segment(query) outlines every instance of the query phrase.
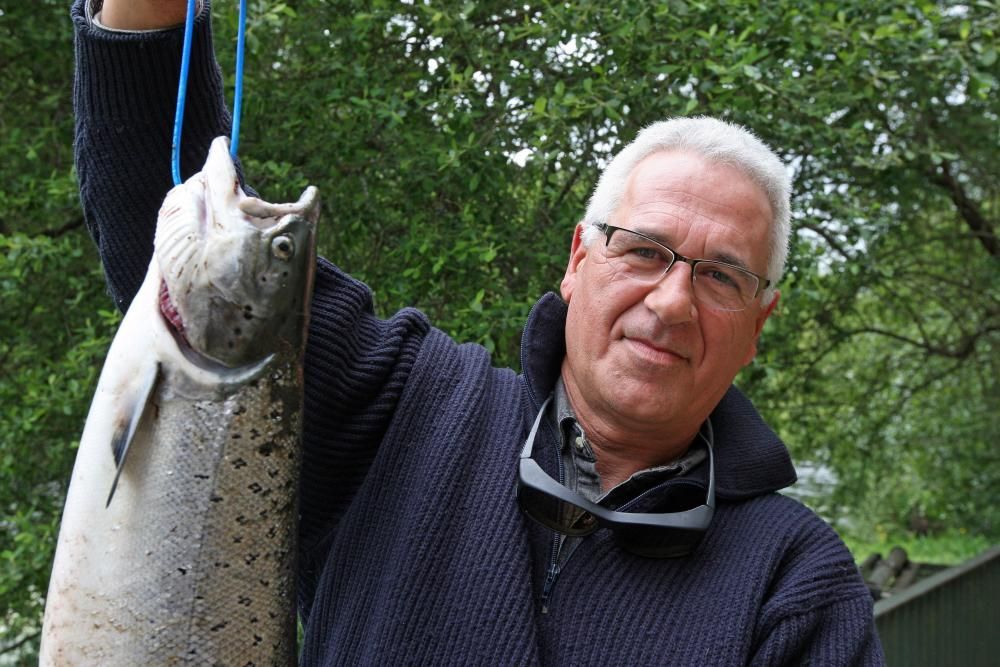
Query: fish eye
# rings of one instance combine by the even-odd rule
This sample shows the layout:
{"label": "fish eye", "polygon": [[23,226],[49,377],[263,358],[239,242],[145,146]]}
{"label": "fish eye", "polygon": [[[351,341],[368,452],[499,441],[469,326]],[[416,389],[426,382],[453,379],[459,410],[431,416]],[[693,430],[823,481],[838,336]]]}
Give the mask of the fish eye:
{"label": "fish eye", "polygon": [[294,253],[294,243],[291,237],[284,235],[280,235],[273,238],[271,242],[271,246],[272,254],[277,258],[283,260],[290,259]]}

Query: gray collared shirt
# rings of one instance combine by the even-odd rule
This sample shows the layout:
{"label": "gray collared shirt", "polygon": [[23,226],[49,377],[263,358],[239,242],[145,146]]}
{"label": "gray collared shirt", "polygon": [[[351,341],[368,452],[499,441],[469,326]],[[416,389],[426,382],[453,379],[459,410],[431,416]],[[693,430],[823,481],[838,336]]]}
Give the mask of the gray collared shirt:
{"label": "gray collared shirt", "polygon": [[[634,497],[646,489],[671,477],[684,475],[703,461],[706,457],[706,450],[700,447],[691,447],[683,455],[667,463],[638,471],[605,493],[601,493],[601,479],[596,467],[596,458],[585,433],[577,420],[563,383],[561,376],[555,385],[553,406],[550,410],[555,420],[561,439],[561,457],[565,474],[564,485],[596,503],[612,496],[624,499]],[[701,438],[705,439],[704,428],[698,433]],[[634,492],[629,493],[629,487],[634,487]]]}

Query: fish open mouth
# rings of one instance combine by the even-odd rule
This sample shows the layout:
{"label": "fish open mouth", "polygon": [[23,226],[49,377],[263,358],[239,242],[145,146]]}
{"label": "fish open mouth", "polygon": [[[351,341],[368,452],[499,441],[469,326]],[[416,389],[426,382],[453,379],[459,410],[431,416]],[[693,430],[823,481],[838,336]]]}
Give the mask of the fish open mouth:
{"label": "fish open mouth", "polygon": [[159,296],[159,305],[161,314],[167,323],[173,330],[177,337],[180,338],[186,345],[190,345],[184,333],[184,323],[179,313],[170,296],[166,282],[161,280]]}

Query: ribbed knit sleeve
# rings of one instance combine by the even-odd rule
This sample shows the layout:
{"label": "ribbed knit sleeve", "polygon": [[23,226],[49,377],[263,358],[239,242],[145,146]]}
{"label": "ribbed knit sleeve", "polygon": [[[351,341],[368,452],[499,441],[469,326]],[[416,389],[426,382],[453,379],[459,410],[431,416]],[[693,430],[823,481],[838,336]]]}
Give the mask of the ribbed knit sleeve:
{"label": "ribbed knit sleeve", "polygon": [[871,596],[861,579],[850,553],[836,534],[825,522],[815,519],[799,525],[801,530],[788,536],[788,544],[766,600],[757,618],[756,643],[752,664],[761,666],[810,664],[827,665],[884,665],[884,660],[875,629]]}
{"label": "ribbed knit sleeve", "polygon": [[[75,29],[76,75],[73,92],[76,123],[75,159],[86,225],[100,252],[109,290],[120,310],[126,310],[142,281],[152,254],[155,221],[165,193],[173,186],[170,165],[174,110],[179,76],[183,28],[146,33],[114,32],[91,26],[86,19],[85,0],[76,0],[70,10]],[[182,178],[186,178],[201,169],[212,138],[229,133],[230,116],[223,103],[221,75],[213,55],[208,3],[197,21],[192,50],[181,157]]]}

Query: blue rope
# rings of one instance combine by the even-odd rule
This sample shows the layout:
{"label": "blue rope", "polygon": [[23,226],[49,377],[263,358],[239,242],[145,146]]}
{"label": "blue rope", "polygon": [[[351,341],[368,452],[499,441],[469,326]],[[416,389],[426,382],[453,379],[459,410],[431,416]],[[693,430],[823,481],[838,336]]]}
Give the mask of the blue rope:
{"label": "blue rope", "polygon": [[[175,115],[171,154],[173,185],[179,185],[182,181],[180,169],[180,150],[186,95],[190,64],[190,56],[196,7],[196,0],[188,0],[182,54],[181,68],[178,87],[177,105]],[[236,160],[242,105],[243,71],[245,39],[246,0],[240,0],[240,8],[236,63],[235,93],[230,151],[231,157]]]}
{"label": "blue rope", "polygon": [[240,0],[239,11],[239,22],[237,46],[236,61],[235,86],[232,128],[230,146],[230,152],[232,159],[236,161],[239,138],[240,122],[242,106],[243,72],[245,37],[246,11],[246,0]]}
{"label": "blue rope", "polygon": [[182,182],[180,170],[180,148],[190,60],[190,55],[192,39],[196,0],[188,0],[182,55],[181,68],[178,89],[177,104],[175,112],[174,129],[172,143],[172,172],[174,185],[178,185]]}

